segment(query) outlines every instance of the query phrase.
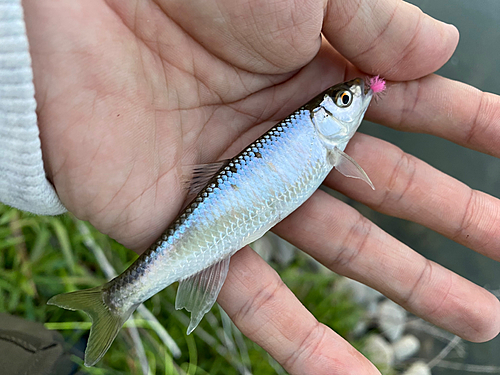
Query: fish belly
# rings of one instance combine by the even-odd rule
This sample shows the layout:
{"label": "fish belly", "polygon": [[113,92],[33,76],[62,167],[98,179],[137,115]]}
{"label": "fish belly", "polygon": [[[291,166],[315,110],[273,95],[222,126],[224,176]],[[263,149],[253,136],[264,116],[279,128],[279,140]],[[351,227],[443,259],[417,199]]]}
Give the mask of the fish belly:
{"label": "fish belly", "polygon": [[318,187],[332,168],[327,155],[327,151],[317,136],[308,111],[300,111],[283,121],[233,159],[202,191],[165,233],[166,234],[118,278],[115,299],[117,304],[133,305],[142,302],[172,283],[189,277],[233,254],[243,247],[259,238],[308,199]]}

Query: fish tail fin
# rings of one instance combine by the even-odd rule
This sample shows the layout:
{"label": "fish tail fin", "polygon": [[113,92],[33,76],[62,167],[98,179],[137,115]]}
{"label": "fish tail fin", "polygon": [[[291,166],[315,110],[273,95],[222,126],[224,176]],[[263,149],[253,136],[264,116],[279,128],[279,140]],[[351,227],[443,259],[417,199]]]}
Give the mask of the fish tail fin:
{"label": "fish tail fin", "polygon": [[92,366],[102,358],[109,348],[117,335],[121,327],[130,316],[137,306],[136,304],[129,310],[122,313],[111,308],[105,301],[103,297],[104,285],[97,287],[73,292],[57,295],[48,300],[47,304],[56,306],[70,310],[82,310],[91,318],[92,324],[85,354],[84,364],[89,367]]}

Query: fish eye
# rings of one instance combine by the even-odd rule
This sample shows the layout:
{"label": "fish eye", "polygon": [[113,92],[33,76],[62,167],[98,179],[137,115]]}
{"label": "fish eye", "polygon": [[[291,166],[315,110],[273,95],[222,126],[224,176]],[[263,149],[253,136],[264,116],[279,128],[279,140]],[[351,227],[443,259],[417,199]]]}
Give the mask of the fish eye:
{"label": "fish eye", "polygon": [[352,101],[352,93],[348,90],[344,90],[346,91],[341,91],[338,93],[337,94],[335,100],[336,105],[340,107],[346,107],[350,105]]}

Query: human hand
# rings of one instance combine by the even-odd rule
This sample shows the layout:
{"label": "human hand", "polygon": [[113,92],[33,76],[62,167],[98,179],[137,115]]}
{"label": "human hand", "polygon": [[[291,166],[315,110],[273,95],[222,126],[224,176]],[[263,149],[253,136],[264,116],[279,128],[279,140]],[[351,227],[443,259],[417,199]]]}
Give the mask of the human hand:
{"label": "human hand", "polygon": [[[253,1],[183,2],[60,2],[36,0],[24,3],[33,60],[44,159],[47,172],[64,204],[73,213],[138,252],[153,242],[177,213],[185,197],[180,185],[181,166],[212,161],[235,154],[268,128],[329,85],[360,75],[357,68],[369,74],[379,74],[392,81],[385,97],[368,111],[367,118],[401,129],[432,133],[494,155],[498,136],[490,125],[500,106],[498,98],[436,76],[422,77],[438,69],[452,54],[459,36],[455,29],[436,22],[404,2],[387,0],[375,6],[372,1],[350,2],[268,2],[261,4]],[[416,314],[467,339],[480,342],[498,334],[500,303],[493,295],[424,258],[385,233],[348,206],[319,191],[274,231],[318,259],[332,270],[371,285]],[[372,192],[361,184],[332,174],[324,183],[379,210],[423,224],[494,258],[498,201],[465,186],[383,141],[357,134],[346,151],[365,168],[378,190]],[[378,373],[374,367],[334,332],[318,323],[282,283],[276,273],[247,247],[235,255],[219,301],[241,330],[275,357],[291,373]],[[321,29],[332,46],[320,40]]]}

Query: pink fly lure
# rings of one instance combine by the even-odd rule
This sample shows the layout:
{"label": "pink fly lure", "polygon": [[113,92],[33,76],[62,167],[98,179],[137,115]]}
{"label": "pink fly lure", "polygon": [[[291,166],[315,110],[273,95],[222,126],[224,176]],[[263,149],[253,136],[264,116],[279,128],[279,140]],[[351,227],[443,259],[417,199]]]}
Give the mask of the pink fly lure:
{"label": "pink fly lure", "polygon": [[380,78],[379,74],[378,76],[371,77],[369,80],[369,86],[372,91],[376,94],[378,94],[382,92],[386,89],[386,83],[384,79]]}

